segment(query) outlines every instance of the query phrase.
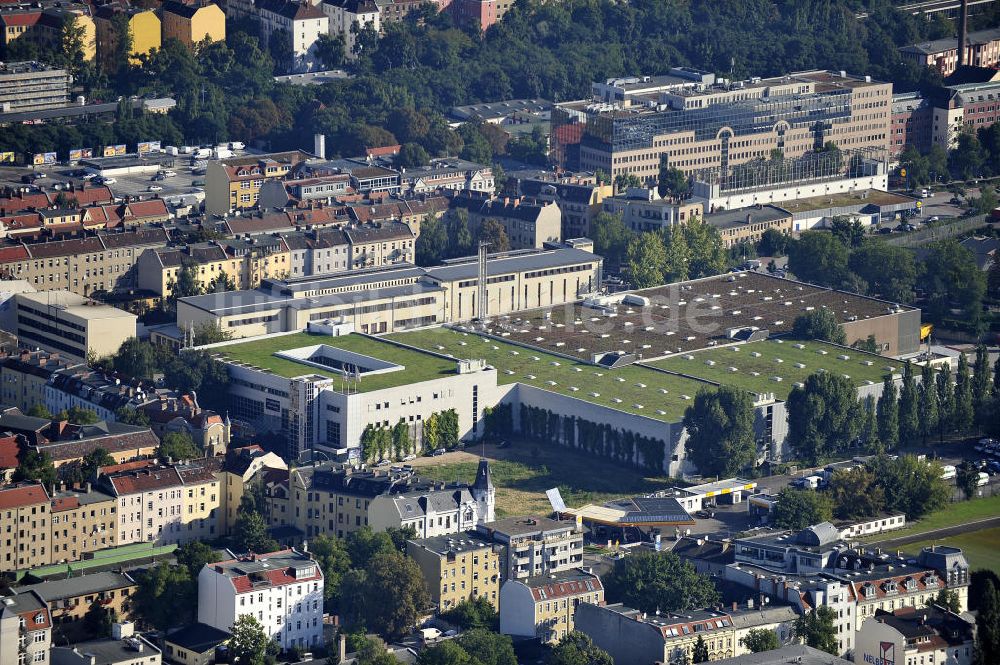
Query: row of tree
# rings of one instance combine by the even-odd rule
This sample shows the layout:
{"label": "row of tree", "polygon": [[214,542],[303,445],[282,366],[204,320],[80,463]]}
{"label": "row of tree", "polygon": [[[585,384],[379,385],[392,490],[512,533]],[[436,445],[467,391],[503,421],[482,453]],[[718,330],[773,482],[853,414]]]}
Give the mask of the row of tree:
{"label": "row of tree", "polygon": [[385,459],[399,459],[408,454],[415,454],[419,447],[424,451],[431,451],[441,448],[449,450],[457,447],[460,441],[459,434],[458,414],[453,408],[444,411],[433,413],[423,420],[419,431],[411,428],[402,418],[391,428],[368,424],[362,433],[360,440],[362,460],[367,462]]}
{"label": "row of tree", "polygon": [[415,247],[416,263],[424,267],[434,265],[446,259],[467,256],[476,254],[479,243],[486,242],[491,253],[504,252],[512,248],[504,225],[496,219],[483,219],[473,233],[469,224],[469,212],[464,208],[459,207],[450,209],[439,217],[430,213],[422,223]]}

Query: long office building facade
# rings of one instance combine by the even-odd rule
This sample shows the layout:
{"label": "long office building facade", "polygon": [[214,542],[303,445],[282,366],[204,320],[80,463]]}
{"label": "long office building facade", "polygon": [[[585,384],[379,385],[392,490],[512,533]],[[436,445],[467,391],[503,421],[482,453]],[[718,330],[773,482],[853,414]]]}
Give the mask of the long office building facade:
{"label": "long office building facade", "polygon": [[893,84],[838,72],[820,70],[738,82],[709,79],[664,82],[661,86],[646,85],[641,94],[605,95],[592,99],[556,105],[552,117],[553,154],[562,167],[573,170],[602,171],[613,177],[632,174],[645,183],[655,183],[662,160],[688,174],[715,168],[724,171],[739,165],[776,156],[795,159],[824,148],[829,142],[842,149],[888,149]]}

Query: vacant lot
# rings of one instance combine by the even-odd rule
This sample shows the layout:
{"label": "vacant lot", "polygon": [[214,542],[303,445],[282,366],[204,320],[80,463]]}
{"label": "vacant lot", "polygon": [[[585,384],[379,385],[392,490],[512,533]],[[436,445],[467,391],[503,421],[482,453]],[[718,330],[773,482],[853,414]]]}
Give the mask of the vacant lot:
{"label": "vacant lot", "polygon": [[[1000,496],[996,496],[950,504],[943,509],[931,514],[902,530],[894,531],[864,539],[869,542],[890,541],[905,537],[929,532],[939,529],[961,525],[969,525],[970,532],[974,527],[969,524],[977,521],[997,517],[1000,513]],[[996,542],[996,547],[1000,550],[1000,542]]]}
{"label": "vacant lot", "polygon": [[924,547],[932,545],[946,545],[962,548],[972,570],[986,568],[1000,574],[1000,528],[993,528],[934,540],[921,541],[903,546],[904,551],[916,553]]}
{"label": "vacant lot", "polygon": [[523,514],[549,515],[552,510],[544,491],[557,486],[567,506],[575,507],[590,503],[599,503],[613,498],[651,492],[668,486],[685,484],[669,478],[644,477],[641,472],[620,467],[555,446],[547,447],[529,443],[517,443],[508,449],[498,449],[494,446],[476,447],[468,452],[455,452],[439,457],[423,457],[413,462],[422,477],[473,482],[480,452],[484,451],[491,464],[492,477],[497,488],[497,511],[499,517]]}

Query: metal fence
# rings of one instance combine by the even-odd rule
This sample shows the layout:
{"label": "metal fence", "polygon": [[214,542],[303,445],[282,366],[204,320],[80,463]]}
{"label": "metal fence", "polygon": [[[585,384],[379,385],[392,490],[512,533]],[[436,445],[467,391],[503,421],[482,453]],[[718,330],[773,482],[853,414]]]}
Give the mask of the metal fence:
{"label": "metal fence", "polygon": [[950,238],[972,231],[986,225],[986,215],[978,215],[973,217],[961,219],[948,223],[908,233],[896,235],[886,239],[887,243],[902,247],[915,247],[939,240]]}

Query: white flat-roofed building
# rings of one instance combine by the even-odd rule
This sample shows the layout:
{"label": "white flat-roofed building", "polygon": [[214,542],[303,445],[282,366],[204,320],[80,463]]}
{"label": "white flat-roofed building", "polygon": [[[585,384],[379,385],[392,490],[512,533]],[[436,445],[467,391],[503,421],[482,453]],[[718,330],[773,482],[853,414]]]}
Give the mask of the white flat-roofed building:
{"label": "white flat-roofed building", "polygon": [[289,549],[266,554],[251,554],[235,559],[206,565],[198,575],[198,622],[230,633],[237,619],[245,615],[252,616],[263,625],[265,632],[285,650],[294,648],[307,649],[322,643],[324,576],[319,566],[307,553]]}
{"label": "white flat-roofed building", "polygon": [[137,317],[133,314],[68,291],[46,291],[35,293],[20,293],[15,295],[17,314],[17,328],[15,332],[22,342],[60,353],[77,360],[85,361],[90,353],[100,357],[116,353],[122,342],[131,337],[135,337]]}

